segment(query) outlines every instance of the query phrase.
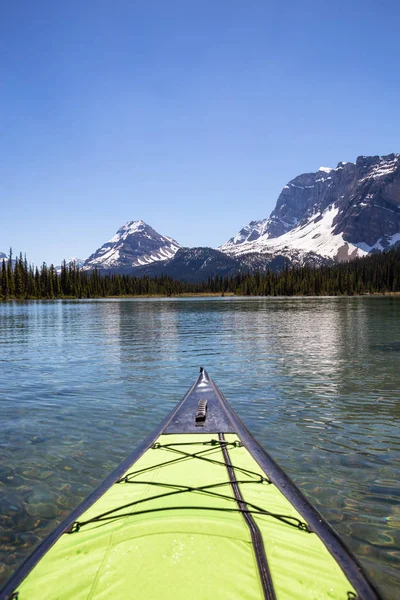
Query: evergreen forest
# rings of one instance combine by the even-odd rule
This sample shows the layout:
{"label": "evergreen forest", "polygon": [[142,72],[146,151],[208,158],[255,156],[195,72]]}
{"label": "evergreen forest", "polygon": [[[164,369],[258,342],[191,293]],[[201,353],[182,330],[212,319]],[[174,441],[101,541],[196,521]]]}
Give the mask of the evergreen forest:
{"label": "evergreen forest", "polygon": [[59,273],[53,265],[42,264],[40,268],[32,266],[22,254],[13,259],[11,250],[7,260],[2,260],[0,272],[0,300],[29,299],[95,298],[134,296],[177,296],[185,294],[231,294],[243,296],[294,296],[298,295],[315,296],[379,294],[400,292],[400,247],[386,252],[374,254],[348,262],[327,266],[315,267],[311,266],[293,267],[287,266],[280,272],[271,271],[239,273],[233,276],[223,277],[217,275],[199,283],[188,283],[176,280],[164,275],[154,277],[109,273],[102,274],[98,270],[82,271],[74,263],[68,264],[64,261]]}

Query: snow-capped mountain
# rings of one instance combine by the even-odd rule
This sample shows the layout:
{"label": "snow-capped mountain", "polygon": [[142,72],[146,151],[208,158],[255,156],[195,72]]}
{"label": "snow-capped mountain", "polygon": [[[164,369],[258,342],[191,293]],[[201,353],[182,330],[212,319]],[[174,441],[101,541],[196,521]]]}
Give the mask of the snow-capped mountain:
{"label": "snow-capped mountain", "polygon": [[3,259],[7,260],[8,256],[5,253],[1,252],[0,253],[0,260],[2,261]]}
{"label": "snow-capped mountain", "polygon": [[251,253],[287,256],[288,260],[295,256],[297,261],[309,262],[310,257],[319,257],[339,261],[347,260],[377,250],[382,250],[400,242],[400,153],[386,156],[358,157],[356,163],[341,162],[334,168],[322,167],[315,173],[302,174],[290,181],[283,189],[269,218],[259,221],[253,221],[218,249],[230,255],[238,258]]}
{"label": "snow-capped mountain", "polygon": [[[74,257],[67,261],[66,260],[66,265],[70,267],[74,266],[80,269],[82,268],[86,260],[75,257]],[[61,272],[61,265],[57,265],[55,268],[57,273],[60,274]]]}
{"label": "snow-capped mountain", "polygon": [[72,257],[68,262],[69,265],[74,265],[79,268],[80,268],[84,265],[85,261],[85,259],[83,259],[76,257]]}
{"label": "snow-capped mountain", "polygon": [[140,220],[128,222],[122,226],[118,230],[115,236],[95,252],[84,262],[83,269],[112,269],[130,267],[137,267],[160,261],[165,261],[173,257],[181,245],[170,237],[161,235],[143,221]]}

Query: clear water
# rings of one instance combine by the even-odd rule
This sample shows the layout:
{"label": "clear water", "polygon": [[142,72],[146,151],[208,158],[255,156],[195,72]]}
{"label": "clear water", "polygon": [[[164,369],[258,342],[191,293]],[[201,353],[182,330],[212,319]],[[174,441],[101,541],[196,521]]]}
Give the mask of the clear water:
{"label": "clear water", "polygon": [[222,298],[208,299],[164,299],[36,302],[0,304],[0,579],[1,584],[42,538],[83,499],[170,410],[196,378],[199,366],[204,366],[255,436],[290,475],[354,551],[388,600],[397,598],[400,581],[400,439],[400,298],[252,299]]}

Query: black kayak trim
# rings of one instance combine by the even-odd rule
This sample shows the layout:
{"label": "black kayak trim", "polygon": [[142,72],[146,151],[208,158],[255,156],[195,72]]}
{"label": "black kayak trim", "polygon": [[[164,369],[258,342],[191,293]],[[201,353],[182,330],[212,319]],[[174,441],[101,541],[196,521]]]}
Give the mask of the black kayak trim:
{"label": "black kayak trim", "polygon": [[[153,444],[161,434],[184,433],[182,420],[187,424],[188,407],[192,406],[193,423],[189,425],[189,433],[207,433],[208,427],[207,421],[211,424],[210,413],[215,409],[217,418],[213,420],[213,425],[224,425],[213,430],[214,433],[235,433],[265,473],[305,520],[313,532],[320,538],[342,569],[357,593],[356,600],[383,600],[382,596],[361,565],[342,540],[314,506],[307,499],[270,455],[262,447],[252,435],[230,405],[222,393],[205,370],[201,367],[199,376],[182,399],[165,418],[99,486],[84,500],[45,538],[15,572],[0,591],[0,600],[12,600],[18,586],[39,561],[64,533],[68,532],[75,521],[111,487],[115,484],[134,462],[138,460]],[[208,400],[206,426],[198,427],[195,420],[198,402],[202,397]]]}
{"label": "black kayak trim", "polygon": [[[256,558],[259,575],[265,600],[276,600],[276,598],[271,573],[269,568],[262,536],[260,530],[251,513],[248,509],[248,506],[244,500],[239,487],[234,468],[231,461],[227,446],[222,444],[221,447],[232,488],[237,504],[250,531],[254,551]],[[224,434],[219,432],[219,441],[225,441]]]}

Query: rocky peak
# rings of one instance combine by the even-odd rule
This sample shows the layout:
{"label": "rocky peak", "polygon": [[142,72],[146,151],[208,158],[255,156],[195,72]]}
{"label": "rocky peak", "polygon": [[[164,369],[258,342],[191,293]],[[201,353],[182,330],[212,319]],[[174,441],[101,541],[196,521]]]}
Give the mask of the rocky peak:
{"label": "rocky peak", "polygon": [[87,259],[84,264],[84,269],[91,269],[96,268],[105,269],[141,266],[159,261],[165,261],[171,258],[180,247],[179,243],[167,236],[160,235],[150,226],[142,220],[130,221],[121,226],[113,237]]}
{"label": "rocky peak", "polygon": [[261,221],[252,221],[247,225],[240,230],[236,235],[227,242],[229,244],[236,245],[241,244],[244,242],[249,242],[257,239],[265,233],[265,230],[269,222],[269,219],[265,219]]}
{"label": "rocky peak", "polygon": [[322,167],[315,173],[305,173],[294,178],[284,187],[269,218],[251,223],[219,249],[237,255],[243,252],[268,252],[283,248],[302,249],[341,260],[393,245],[400,239],[400,154],[391,154],[386,156],[358,157],[356,162],[339,162],[336,168]]}

